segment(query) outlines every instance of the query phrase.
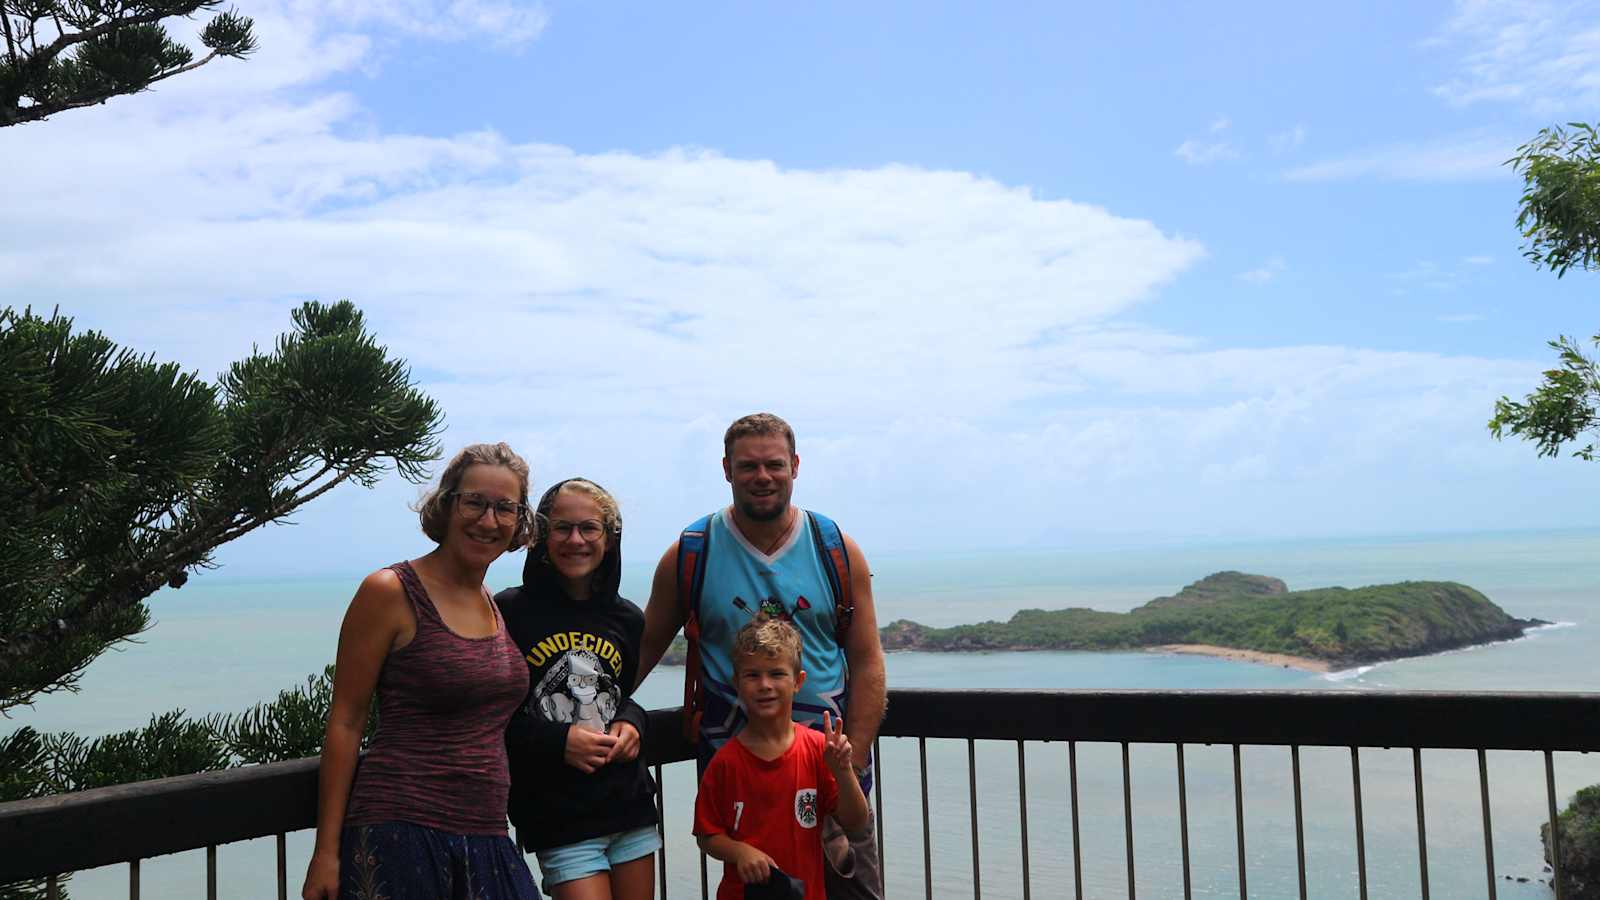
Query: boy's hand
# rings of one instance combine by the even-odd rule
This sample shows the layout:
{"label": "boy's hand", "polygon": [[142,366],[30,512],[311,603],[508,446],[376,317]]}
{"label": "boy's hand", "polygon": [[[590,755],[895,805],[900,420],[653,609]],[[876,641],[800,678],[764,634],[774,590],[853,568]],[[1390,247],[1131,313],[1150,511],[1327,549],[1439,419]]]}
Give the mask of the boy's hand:
{"label": "boy's hand", "polygon": [[824,756],[825,763],[838,781],[842,782],[847,778],[854,778],[854,761],[852,747],[845,733],[842,718],[836,720],[831,717],[831,713],[825,711],[823,723],[826,742]]}
{"label": "boy's hand", "polygon": [[741,842],[736,842],[727,862],[733,865],[743,884],[766,882],[770,877],[771,870],[777,866],[770,856],[749,844]]}
{"label": "boy's hand", "polygon": [[577,725],[568,728],[564,759],[567,764],[587,774],[591,774],[608,762],[608,757],[618,740],[615,735],[593,732]]}

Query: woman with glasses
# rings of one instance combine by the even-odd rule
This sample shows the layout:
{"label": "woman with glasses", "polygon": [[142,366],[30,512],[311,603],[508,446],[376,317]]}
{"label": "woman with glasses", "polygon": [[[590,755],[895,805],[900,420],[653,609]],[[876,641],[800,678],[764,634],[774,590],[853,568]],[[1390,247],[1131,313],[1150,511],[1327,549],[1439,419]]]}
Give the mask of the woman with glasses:
{"label": "woman with glasses", "polygon": [[662,845],[656,828],[655,786],[638,754],[646,714],[629,696],[636,675],[643,620],[642,610],[618,594],[622,524],[615,498],[591,481],[576,478],[559,483],[544,493],[534,517],[535,527],[521,586],[496,595],[510,634],[522,652],[531,676],[528,694],[506,731],[512,777],[509,813],[519,845],[537,855],[546,891],[558,900],[649,900],[654,890],[653,853]]}
{"label": "woman with glasses", "polygon": [[[339,638],[333,696],[321,759],[316,843],[301,896],[306,900],[373,898],[412,900],[469,897],[473,900],[533,900],[539,895],[525,860],[507,836],[505,813],[510,779],[503,737],[505,727],[528,690],[528,670],[483,582],[488,566],[504,552],[524,546],[529,533],[527,464],[504,443],[469,445],[448,464],[438,485],[418,507],[423,532],[438,545],[426,555],[382,569],[364,579],[347,611]],[[374,690],[378,698],[379,727],[358,767],[358,751]]]}

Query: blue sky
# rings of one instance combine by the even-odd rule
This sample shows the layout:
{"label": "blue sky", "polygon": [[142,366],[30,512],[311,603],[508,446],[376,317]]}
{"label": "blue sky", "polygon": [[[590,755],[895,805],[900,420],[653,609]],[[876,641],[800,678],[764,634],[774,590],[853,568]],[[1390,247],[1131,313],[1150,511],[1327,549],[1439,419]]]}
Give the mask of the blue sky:
{"label": "blue sky", "polygon": [[[54,306],[130,345],[211,374],[288,326],[288,310],[303,299],[351,297],[446,410],[446,447],[505,438],[530,458],[540,483],[582,471],[620,494],[633,558],[653,557],[682,523],[726,498],[717,464],[721,429],[738,413],[772,408],[801,431],[800,502],[834,513],[869,548],[891,552],[1600,526],[1594,467],[1491,441],[1483,428],[1497,396],[1527,392],[1548,360],[1545,339],[1600,328],[1590,275],[1557,279],[1523,262],[1513,221],[1520,183],[1501,163],[1542,126],[1592,114],[1600,95],[1600,17],[1576,4],[991,4],[522,4],[493,0],[244,0],[263,43],[256,59],[216,63],[147,94],[0,133],[0,164],[23,173],[0,247],[5,303]],[[341,489],[298,517],[302,526],[253,535],[221,555],[231,572],[370,568],[422,549],[405,507],[417,489],[393,478],[376,490]]]}

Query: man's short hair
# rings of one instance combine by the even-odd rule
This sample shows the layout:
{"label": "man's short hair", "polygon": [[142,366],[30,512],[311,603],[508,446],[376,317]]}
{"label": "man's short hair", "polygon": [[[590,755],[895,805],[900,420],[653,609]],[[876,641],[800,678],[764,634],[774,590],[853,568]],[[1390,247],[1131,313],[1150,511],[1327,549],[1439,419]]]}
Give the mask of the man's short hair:
{"label": "man's short hair", "polygon": [[747,415],[735,420],[728,428],[724,436],[725,456],[732,457],[732,447],[737,440],[744,437],[781,435],[786,439],[791,455],[795,453],[796,446],[794,432],[787,422],[775,414],[762,412]]}
{"label": "man's short hair", "polygon": [[801,670],[801,637],[795,626],[786,620],[761,614],[742,627],[735,636],[733,657],[735,673],[740,672],[740,661],[751,656],[778,656],[791,663],[795,674]]}

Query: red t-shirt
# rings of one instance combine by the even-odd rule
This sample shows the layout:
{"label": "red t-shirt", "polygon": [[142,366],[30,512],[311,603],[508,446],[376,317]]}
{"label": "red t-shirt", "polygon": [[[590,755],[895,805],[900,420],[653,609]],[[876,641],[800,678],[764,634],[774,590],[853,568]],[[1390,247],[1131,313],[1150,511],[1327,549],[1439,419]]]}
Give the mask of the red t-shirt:
{"label": "red t-shirt", "polygon": [[[713,757],[702,778],[696,802],[694,834],[702,836],[721,834],[751,845],[769,855],[784,872],[806,882],[806,900],[826,900],[820,826],[822,818],[835,812],[839,789],[824,761],[825,738],[820,732],[795,723],[793,741],[787,751],[773,761],[757,758],[737,737],[726,742]],[[733,866],[726,863],[716,900],[744,900],[744,886]]]}

